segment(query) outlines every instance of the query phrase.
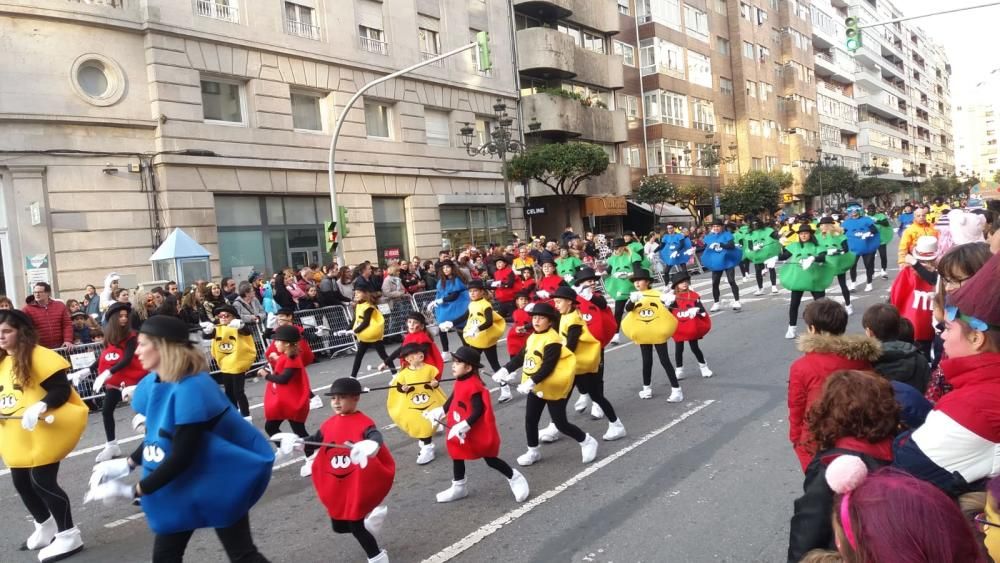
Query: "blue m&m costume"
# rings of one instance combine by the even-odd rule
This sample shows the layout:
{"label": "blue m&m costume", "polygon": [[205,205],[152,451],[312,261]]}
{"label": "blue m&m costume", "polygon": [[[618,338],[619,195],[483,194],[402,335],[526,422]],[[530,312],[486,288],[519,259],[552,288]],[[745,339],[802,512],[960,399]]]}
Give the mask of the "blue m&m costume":
{"label": "blue m&m costume", "polygon": [[[436,294],[436,298],[444,301],[434,309],[435,319],[439,324],[446,321],[453,322],[457,328],[464,328],[464,322],[458,322],[468,311],[470,300],[466,285],[456,276],[449,279],[442,278],[439,282]],[[455,295],[452,300],[448,300],[451,295]]]}
{"label": "blue m&m costume", "polygon": [[[705,249],[701,258],[702,265],[707,269],[713,271],[722,271],[733,268],[739,264],[742,259],[743,253],[742,249],[735,245],[735,240],[733,234],[726,229],[719,233],[709,233],[704,236]],[[711,247],[717,243],[722,246],[721,250],[715,250]],[[732,248],[727,248],[727,246],[732,246]]]}
{"label": "blue m&m costume", "polygon": [[862,216],[845,219],[841,224],[847,238],[848,245],[850,252],[860,256],[872,254],[876,252],[880,244],[880,238],[879,233],[874,221],[871,217]]}
{"label": "blue m&m costume", "polygon": [[672,234],[664,234],[661,240],[663,245],[660,254],[661,261],[668,266],[679,266],[688,262],[691,257],[685,252],[692,248],[692,244],[689,238],[680,232],[676,232]]}

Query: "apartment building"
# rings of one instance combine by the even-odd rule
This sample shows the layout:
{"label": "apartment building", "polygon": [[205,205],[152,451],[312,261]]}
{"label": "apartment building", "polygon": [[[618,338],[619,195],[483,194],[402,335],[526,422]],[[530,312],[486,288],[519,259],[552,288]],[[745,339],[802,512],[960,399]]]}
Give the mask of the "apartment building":
{"label": "apartment building", "polygon": [[[458,132],[467,123],[475,127],[477,144],[488,141],[497,97],[513,107],[517,94],[510,35],[512,24],[507,0],[180,0],[11,0],[0,5],[0,35],[8,39],[0,67],[0,200],[3,204],[0,245],[7,294],[23,300],[27,269],[37,280],[43,262],[56,289],[65,294],[101,281],[109,270],[151,280],[150,254],[170,230],[179,226],[211,252],[212,276],[229,275],[251,266],[262,272],[330,260],[324,250],[323,221],[331,219],[326,161],[334,123],[351,94],[373,79],[470,42],[479,30],[491,31],[495,68],[483,73],[470,51],[370,90],[348,113],[337,151],[337,203],[345,208],[350,232],[342,241],[347,262],[433,256],[443,247],[509,241],[499,163],[493,158],[469,156]],[[607,55],[595,65],[584,48],[577,50],[559,41],[553,44],[562,53],[583,53],[576,67],[596,74],[586,85],[602,85],[609,92],[622,86],[621,64]],[[608,111],[586,136],[613,146],[625,140],[623,114]],[[611,1],[611,11],[581,10],[582,22],[612,35],[618,19]],[[514,205],[513,229],[524,232],[520,206]],[[527,30],[542,42],[554,40],[547,30]]]}
{"label": "apartment building", "polygon": [[1000,101],[996,93],[1000,87],[1000,67],[989,72],[963,100],[956,103],[954,114],[955,120],[955,161],[958,174],[966,176],[973,176],[991,181],[1000,170],[1000,135],[998,135],[998,116],[1000,116]]}

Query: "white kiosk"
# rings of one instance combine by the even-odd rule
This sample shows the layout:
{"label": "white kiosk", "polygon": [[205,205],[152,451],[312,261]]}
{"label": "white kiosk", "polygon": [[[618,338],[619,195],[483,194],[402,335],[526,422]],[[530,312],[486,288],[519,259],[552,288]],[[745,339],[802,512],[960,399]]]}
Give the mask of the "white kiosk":
{"label": "white kiosk", "polygon": [[186,287],[195,284],[198,280],[211,281],[211,275],[209,258],[211,253],[203,247],[181,229],[176,228],[153,254],[150,258],[153,268],[153,277],[157,280],[172,280],[177,282],[179,289],[183,292]]}

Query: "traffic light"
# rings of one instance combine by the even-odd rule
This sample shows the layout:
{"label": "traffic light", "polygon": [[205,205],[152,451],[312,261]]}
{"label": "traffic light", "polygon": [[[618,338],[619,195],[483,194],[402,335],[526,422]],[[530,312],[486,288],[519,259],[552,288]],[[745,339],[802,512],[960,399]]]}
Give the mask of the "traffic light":
{"label": "traffic light", "polygon": [[345,206],[337,206],[337,220],[341,226],[341,231],[344,236],[347,236],[350,232],[348,224],[347,209]]}
{"label": "traffic light", "polygon": [[336,221],[325,221],[324,224],[325,240],[326,252],[332,254],[336,251],[338,244],[337,237],[338,239],[338,232],[336,231],[337,223]]}
{"label": "traffic light", "polygon": [[486,71],[492,68],[490,47],[489,44],[489,33],[486,31],[481,31],[476,34],[477,52],[477,58],[480,71]]}
{"label": "traffic light", "polygon": [[862,45],[862,37],[861,30],[859,27],[859,18],[853,16],[845,18],[845,32],[846,40],[845,45],[848,52],[856,52]]}

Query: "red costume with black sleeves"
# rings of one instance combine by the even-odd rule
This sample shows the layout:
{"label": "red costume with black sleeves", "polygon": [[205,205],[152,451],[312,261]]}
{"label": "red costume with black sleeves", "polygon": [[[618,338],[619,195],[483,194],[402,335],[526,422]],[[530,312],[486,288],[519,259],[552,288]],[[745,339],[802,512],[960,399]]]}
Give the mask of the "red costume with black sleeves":
{"label": "red costume with black sleeves", "polygon": [[[350,448],[322,446],[318,451],[312,467],[312,479],[315,488],[330,517],[335,520],[354,521],[362,520],[385,499],[393,483],[395,472],[395,463],[386,445],[382,444],[375,456],[369,459],[365,469],[350,462]],[[323,442],[339,444],[356,443],[365,439],[366,432],[376,424],[362,412],[356,412],[346,415],[333,415],[320,428]]]}
{"label": "red costume with black sleeves", "polygon": [[617,331],[617,324],[614,319],[613,311],[606,306],[603,310],[590,301],[578,296],[576,300],[577,306],[580,312],[581,316],[587,324],[588,329],[591,333],[601,344],[602,348],[606,347]]}
{"label": "red costume with black sleeves", "polygon": [[479,418],[472,424],[463,444],[457,439],[446,440],[449,456],[455,460],[473,460],[483,458],[494,458],[498,456],[500,445],[500,440],[489,392],[477,374],[472,373],[455,382],[451,396],[448,400],[446,418],[447,424],[451,426],[469,417],[472,407],[472,397],[478,394],[482,402],[483,410]]}
{"label": "red costume with black sleeves", "polygon": [[[117,388],[135,386],[148,372],[141,365],[138,355],[133,355],[132,359],[128,365],[112,374],[105,384],[105,388]],[[125,354],[125,350],[130,340],[137,338],[136,333],[131,333],[126,339],[118,343],[106,342],[98,361],[98,374],[118,364]]]}
{"label": "red costume with black sleeves", "polygon": [[287,420],[295,422],[305,422],[309,411],[310,389],[304,366],[300,356],[291,357],[282,354],[274,364],[274,375],[281,375],[287,369],[295,370],[296,374],[286,383],[280,384],[268,380],[264,396],[264,414],[266,420]]}
{"label": "red costume with black sleeves", "polygon": [[[304,327],[297,325],[293,325],[299,332],[301,336],[301,340],[299,342],[299,355],[302,359],[303,366],[311,365],[314,361],[314,354],[310,347],[304,334]],[[277,351],[273,340],[272,339],[265,353],[265,358],[269,358],[272,352],[281,355]]]}
{"label": "red costume with black sleeves", "polygon": [[[503,303],[514,301],[515,295],[517,291],[517,276],[509,266],[501,269],[497,269],[494,275],[493,279],[502,283],[499,287],[493,288],[494,294],[497,301]],[[514,278],[514,282],[510,284],[510,278]],[[510,286],[506,287],[509,282]]]}
{"label": "red costume with black sleeves", "polygon": [[[401,347],[411,343],[424,345],[427,350],[425,354],[424,363],[433,366],[437,368],[438,374],[436,378],[440,381],[444,366],[444,362],[441,352],[426,331],[421,330],[415,333],[408,332],[404,335]],[[402,368],[406,368],[408,364],[404,358],[399,358]]]}
{"label": "red costume with black sleeves", "polygon": [[678,321],[678,326],[672,337],[676,342],[685,342],[702,339],[711,329],[712,324],[711,319],[700,302],[700,296],[696,291],[690,290],[675,294],[675,300],[671,309]]}
{"label": "red costume with black sleeves", "polygon": [[918,275],[913,267],[901,268],[892,286],[889,301],[899,312],[901,316],[909,320],[913,326],[915,341],[930,341],[934,339],[933,317],[932,313],[935,287]]}
{"label": "red costume with black sleeves", "polygon": [[[513,357],[519,354],[526,344],[528,338],[532,332],[531,317],[524,309],[515,309],[512,315],[512,323],[507,335],[507,347],[509,356]],[[519,327],[526,330],[522,333],[516,332]]]}

